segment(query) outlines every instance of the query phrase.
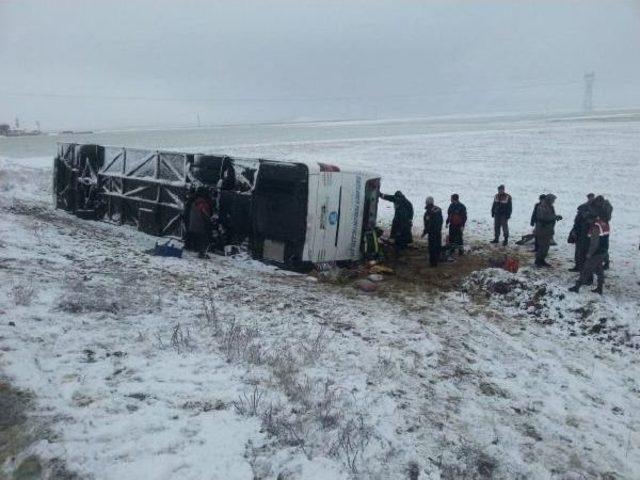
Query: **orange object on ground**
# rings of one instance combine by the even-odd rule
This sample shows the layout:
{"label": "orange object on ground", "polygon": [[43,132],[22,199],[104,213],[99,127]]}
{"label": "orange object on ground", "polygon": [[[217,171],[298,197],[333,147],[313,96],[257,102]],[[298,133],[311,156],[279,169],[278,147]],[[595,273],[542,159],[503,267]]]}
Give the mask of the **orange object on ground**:
{"label": "orange object on ground", "polygon": [[506,270],[512,273],[517,273],[519,269],[519,260],[513,257],[507,257],[505,260],[503,267]]}

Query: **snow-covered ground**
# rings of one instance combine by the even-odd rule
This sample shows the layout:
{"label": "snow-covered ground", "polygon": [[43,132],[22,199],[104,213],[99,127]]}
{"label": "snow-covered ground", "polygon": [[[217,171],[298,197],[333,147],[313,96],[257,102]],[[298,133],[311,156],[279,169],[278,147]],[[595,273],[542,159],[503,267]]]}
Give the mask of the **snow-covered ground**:
{"label": "snow-covered ground", "polygon": [[[400,478],[638,479],[640,470],[640,309],[638,244],[640,229],[640,122],[593,121],[495,129],[348,140],[197,147],[202,150],[281,158],[299,158],[365,168],[383,174],[383,191],[403,190],[416,206],[417,234],[423,198],[432,194],[443,208],[450,193],[457,192],[470,211],[469,243],[484,244],[492,235],[489,210],[495,187],[504,182],[514,198],[513,235],[527,233],[530,211],[539,193],[555,192],[558,212],[564,216],[550,260],[557,268],[540,272],[526,265],[517,275],[490,269],[471,274],[460,291],[406,289],[391,294],[364,294],[347,285],[321,284],[306,276],[285,273],[244,258],[172,259],[151,257],[143,253],[156,240],[131,229],[80,220],[50,207],[50,159],[0,159],[0,375],[18,389],[33,392],[30,421],[37,431],[16,457],[7,459],[0,473],[8,475],[35,454],[45,473],[61,463],[82,478],[279,479]],[[605,296],[567,294],[571,250],[565,242],[575,209],[589,191],[606,195],[613,202],[612,270],[608,273]],[[383,202],[380,220],[388,224],[393,212]]]}

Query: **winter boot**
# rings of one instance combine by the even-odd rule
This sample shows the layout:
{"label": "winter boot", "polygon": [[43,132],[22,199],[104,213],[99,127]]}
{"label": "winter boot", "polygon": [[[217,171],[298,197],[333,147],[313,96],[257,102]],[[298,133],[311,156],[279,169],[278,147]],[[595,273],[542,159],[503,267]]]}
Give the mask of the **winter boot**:
{"label": "winter boot", "polygon": [[580,285],[581,287],[580,283],[576,283],[573,287],[571,287],[568,289],[570,292],[579,293]]}
{"label": "winter boot", "polygon": [[505,246],[509,245],[508,244],[508,239],[506,238],[504,238],[502,245]]}
{"label": "winter boot", "polygon": [[604,281],[599,279],[597,283],[597,287],[591,291],[593,292],[591,293],[596,293],[600,295],[604,294],[603,293],[603,287]]}
{"label": "winter boot", "polygon": [[499,243],[499,239],[498,238],[494,238],[491,242],[490,240],[490,243],[495,244]]}

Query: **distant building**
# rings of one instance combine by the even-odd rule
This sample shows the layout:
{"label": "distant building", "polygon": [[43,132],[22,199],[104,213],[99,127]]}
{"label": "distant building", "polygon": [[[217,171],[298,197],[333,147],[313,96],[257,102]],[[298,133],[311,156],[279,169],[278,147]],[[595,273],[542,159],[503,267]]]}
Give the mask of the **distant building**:
{"label": "distant building", "polygon": [[[40,129],[34,130],[29,130],[29,131],[17,128],[13,128],[8,124],[0,124],[0,136],[14,137],[17,136],[27,136],[40,135],[41,133]],[[16,125],[20,125],[19,124],[16,118]]]}

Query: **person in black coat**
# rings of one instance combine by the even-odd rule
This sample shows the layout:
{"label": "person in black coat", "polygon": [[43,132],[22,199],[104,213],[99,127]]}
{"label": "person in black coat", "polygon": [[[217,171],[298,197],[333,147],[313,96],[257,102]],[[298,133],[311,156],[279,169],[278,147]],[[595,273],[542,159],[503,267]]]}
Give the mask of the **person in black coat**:
{"label": "person in black coat", "polygon": [[451,196],[451,203],[448,209],[446,224],[449,228],[449,244],[452,249],[457,249],[460,255],[464,255],[463,243],[463,232],[467,219],[467,211],[465,205],[460,202],[458,193]]}
{"label": "person in black coat", "polygon": [[569,235],[569,241],[575,245],[574,260],[574,266],[568,271],[577,272],[581,272],[585,263],[590,242],[589,231],[591,225],[590,218],[593,213],[592,205],[595,195],[591,193],[587,195],[587,202],[578,206],[572,229]]}
{"label": "person in black coat", "polygon": [[[611,222],[613,208],[610,202],[601,195],[597,195],[593,200],[590,206],[597,216],[608,223]],[[605,257],[604,268],[606,270],[610,269],[609,268],[610,260],[608,249]]]}
{"label": "person in black coat", "polygon": [[396,191],[394,195],[387,195],[380,193],[380,198],[394,203],[394,216],[390,233],[390,237],[394,239],[396,253],[399,253],[406,248],[408,244],[412,243],[412,226],[414,211],[411,203],[400,191]]}
{"label": "person in black coat", "polygon": [[602,295],[604,282],[604,264],[609,247],[609,242],[610,228],[608,223],[592,212],[585,215],[589,225],[589,230],[588,232],[589,244],[584,265],[579,277],[574,287],[568,289],[571,291],[577,293],[582,285],[588,285],[592,284],[594,274],[597,278],[597,287],[592,292]]}
{"label": "person in black coat", "polygon": [[[546,195],[542,194],[540,195],[539,196],[539,201],[535,205],[531,215],[530,224],[531,227],[535,227],[535,226],[537,219],[537,211],[542,201],[544,200],[545,196]],[[538,244],[537,239],[534,235],[535,240],[534,243],[534,252],[537,252],[538,248]]]}
{"label": "person in black coat", "polygon": [[443,219],[442,210],[434,204],[434,199],[430,196],[426,198],[425,212],[423,217],[424,223],[424,227],[422,237],[427,236],[428,238],[429,263],[431,267],[436,267],[440,256],[442,241],[442,233]]}

